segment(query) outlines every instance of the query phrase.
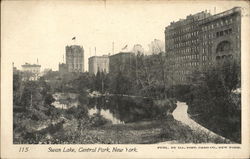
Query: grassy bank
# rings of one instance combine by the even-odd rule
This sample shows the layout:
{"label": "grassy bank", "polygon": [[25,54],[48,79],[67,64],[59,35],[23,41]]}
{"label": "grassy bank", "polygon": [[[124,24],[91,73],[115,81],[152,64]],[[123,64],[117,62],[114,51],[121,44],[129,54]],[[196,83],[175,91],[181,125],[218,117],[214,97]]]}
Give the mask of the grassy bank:
{"label": "grassy bank", "polygon": [[[208,134],[197,132],[192,131],[187,125],[184,125],[179,122],[175,120],[170,116],[162,120],[143,121],[125,124],[121,124],[113,125],[109,123],[101,126],[91,126],[86,123],[82,123],[82,127],[79,127],[79,121],[74,119],[68,121],[61,126],[55,125],[54,129],[58,129],[56,132],[50,131],[50,133],[44,134],[41,137],[41,133],[38,142],[42,144],[105,144],[153,144],[162,142],[187,143],[222,143],[226,142],[218,139],[214,139],[210,138]],[[38,136],[40,135],[32,135],[34,136]]]}

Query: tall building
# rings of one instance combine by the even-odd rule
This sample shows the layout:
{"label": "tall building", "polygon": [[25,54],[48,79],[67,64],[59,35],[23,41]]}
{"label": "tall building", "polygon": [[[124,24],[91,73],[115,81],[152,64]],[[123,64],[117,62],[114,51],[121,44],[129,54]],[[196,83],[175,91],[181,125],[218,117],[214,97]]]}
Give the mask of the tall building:
{"label": "tall building", "polygon": [[241,12],[240,8],[236,7],[221,13],[213,15],[205,11],[192,15],[187,16],[186,19],[182,19],[176,22],[172,22],[170,25],[165,28],[165,47],[167,64],[167,68],[171,83],[175,85],[178,84],[187,84],[193,81],[189,78],[194,71],[203,69],[209,66],[219,62],[223,59],[233,58],[240,59],[240,42]]}
{"label": "tall building", "polygon": [[136,55],[135,54],[130,52],[121,52],[110,56],[109,59],[109,72],[112,73],[118,73],[120,71],[125,72],[130,70],[131,68],[132,57]]}
{"label": "tall building", "polygon": [[98,70],[101,72],[105,72],[108,73],[109,71],[109,56],[105,55],[101,56],[93,56],[88,59],[89,67],[89,73],[94,74],[95,74],[99,71]]}
{"label": "tall building", "polygon": [[66,46],[66,64],[68,68],[68,72],[84,72],[84,50],[82,46],[76,45],[72,45],[70,46]]}
{"label": "tall building", "polygon": [[24,63],[26,64],[22,65],[23,79],[24,80],[37,80],[39,76],[41,67],[42,66],[38,64],[34,64]]}

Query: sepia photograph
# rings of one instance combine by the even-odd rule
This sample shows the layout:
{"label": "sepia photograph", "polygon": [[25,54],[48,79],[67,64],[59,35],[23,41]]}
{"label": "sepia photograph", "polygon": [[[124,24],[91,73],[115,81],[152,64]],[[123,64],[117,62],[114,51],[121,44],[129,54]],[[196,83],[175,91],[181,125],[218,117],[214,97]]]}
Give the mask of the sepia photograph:
{"label": "sepia photograph", "polygon": [[[249,2],[223,1],[206,2],[184,1],[115,1],[111,0],[95,1],[47,1],[1,1],[1,50],[2,54],[1,63],[2,80],[1,85],[1,102],[9,100],[10,105],[1,103],[1,114],[5,113],[2,108],[8,106],[8,124],[11,129],[10,135],[11,146],[30,145],[51,145],[46,152],[62,152],[52,146],[55,145],[129,145],[133,144],[146,145],[210,145],[241,145],[243,141],[243,124],[249,116],[242,118],[243,110],[248,111],[250,106],[242,104],[242,82],[244,82],[242,71],[243,54],[249,54],[242,46],[244,35],[243,20],[249,20]],[[28,151],[29,147],[20,147],[19,153]],[[2,73],[8,70],[8,76]],[[137,152],[137,147],[130,150]],[[100,151],[93,148],[89,151]],[[2,83],[8,81],[8,86]],[[112,152],[120,150],[113,148]]]}

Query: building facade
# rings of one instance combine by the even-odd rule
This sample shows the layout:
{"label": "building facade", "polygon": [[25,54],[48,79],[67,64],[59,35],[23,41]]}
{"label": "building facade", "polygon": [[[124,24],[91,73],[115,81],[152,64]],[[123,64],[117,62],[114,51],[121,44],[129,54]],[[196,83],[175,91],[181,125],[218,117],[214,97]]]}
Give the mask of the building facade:
{"label": "building facade", "polygon": [[98,71],[99,69],[100,72],[109,73],[109,56],[105,55],[101,56],[93,56],[88,59],[89,69],[89,73],[94,74],[96,74]]}
{"label": "building facade", "polygon": [[67,64],[63,63],[59,63],[59,71],[60,75],[66,74],[68,72],[68,68]]}
{"label": "building facade", "polygon": [[236,60],[240,60],[241,50],[241,10],[238,6],[232,9],[207,18],[200,21],[199,24],[200,29],[199,36],[200,43],[199,48],[201,55],[200,63],[205,66],[210,65],[208,64],[218,63],[224,60],[227,60],[231,58],[235,58]]}
{"label": "building facade", "polygon": [[76,45],[72,45],[70,46],[66,46],[66,63],[68,70],[68,72],[84,72],[84,50],[82,46]]}
{"label": "building facade", "polygon": [[131,64],[133,56],[135,56],[135,54],[131,52],[122,52],[109,56],[109,72],[112,73],[118,73],[119,71],[124,72],[126,72],[130,70],[131,68]]}
{"label": "building facade", "polygon": [[21,80],[37,80],[39,76],[41,67],[41,65],[35,64],[24,63],[26,64],[22,65],[23,79]]}
{"label": "building facade", "polygon": [[230,10],[214,15],[212,15],[205,11],[192,15],[187,16],[186,19],[180,20],[177,22],[172,22],[165,30],[165,48],[166,54],[167,68],[170,79],[170,83],[174,85],[179,84],[188,84],[193,81],[191,81],[190,77],[194,71],[203,69],[221,61],[221,59],[236,58],[240,59],[240,41],[241,13],[240,8],[236,7]]}

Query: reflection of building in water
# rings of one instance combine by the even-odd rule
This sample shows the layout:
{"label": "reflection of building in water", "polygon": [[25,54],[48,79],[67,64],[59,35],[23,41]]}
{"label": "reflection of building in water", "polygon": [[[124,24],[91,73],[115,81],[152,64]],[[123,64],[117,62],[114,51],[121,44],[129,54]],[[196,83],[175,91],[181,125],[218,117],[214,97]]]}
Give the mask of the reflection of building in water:
{"label": "reflection of building in water", "polygon": [[23,79],[24,80],[37,80],[39,76],[40,72],[41,65],[37,64],[33,64],[25,63],[26,64],[22,65]]}
{"label": "reflection of building in water", "polygon": [[187,16],[186,19],[182,19],[176,22],[172,22],[165,30],[165,47],[168,71],[169,76],[171,76],[171,80],[172,84],[187,84],[191,82],[189,79],[190,75],[196,70],[208,67],[216,63],[221,63],[225,60],[232,58],[236,59],[238,61],[240,60],[241,48],[240,49],[241,41],[241,10],[238,6],[230,10],[214,15],[212,15],[205,11],[192,15]]}
{"label": "reflection of building in water", "polygon": [[105,55],[101,56],[93,56],[88,59],[89,61],[89,73],[94,74],[96,74],[98,71],[108,73],[109,71],[109,56]]}
{"label": "reflection of building in water", "polygon": [[124,121],[122,121],[115,117],[114,114],[111,113],[110,110],[106,109],[108,110],[101,109],[97,109],[95,106],[95,108],[89,109],[88,112],[90,116],[93,116],[94,114],[98,114],[102,116],[106,119],[110,120],[112,123],[113,124],[125,124]]}

